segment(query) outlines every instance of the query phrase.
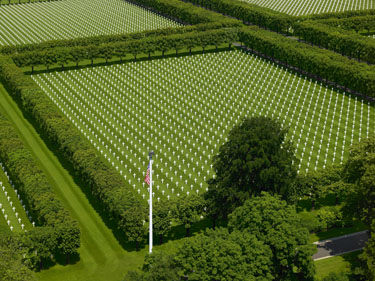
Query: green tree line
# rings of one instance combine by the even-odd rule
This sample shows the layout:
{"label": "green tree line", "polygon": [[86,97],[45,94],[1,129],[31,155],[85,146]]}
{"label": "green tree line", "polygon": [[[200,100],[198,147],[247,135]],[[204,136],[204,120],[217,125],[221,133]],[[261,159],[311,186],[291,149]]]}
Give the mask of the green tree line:
{"label": "green tree line", "polygon": [[82,61],[90,59],[93,64],[93,59],[102,58],[108,60],[114,57],[122,58],[129,54],[133,55],[135,59],[140,54],[152,54],[157,51],[164,53],[169,50],[173,50],[177,51],[184,48],[191,49],[198,46],[204,48],[208,46],[218,46],[224,43],[231,43],[238,40],[237,29],[231,28],[224,28],[199,32],[193,32],[182,34],[173,34],[168,36],[148,37],[139,40],[127,41],[120,41],[106,44],[70,47],[61,47],[50,49],[18,53],[12,55],[13,60],[18,67],[45,65],[47,68],[52,65],[58,64],[63,65],[74,61],[77,65]]}
{"label": "green tree line", "polygon": [[368,15],[364,16],[357,16],[346,18],[338,19],[340,18],[331,18],[322,20],[318,20],[315,22],[317,22],[332,26],[348,30],[353,30],[357,32],[357,33],[362,30],[367,30],[368,33],[375,28],[375,15]]}
{"label": "green tree line", "polygon": [[0,158],[5,166],[12,180],[17,187],[23,201],[36,223],[37,227],[30,230],[25,234],[30,240],[29,247],[40,254],[36,256],[40,259],[49,257],[52,253],[62,253],[68,255],[77,253],[80,243],[80,230],[76,220],[74,220],[55,194],[52,187],[43,171],[37,165],[31,153],[25,146],[10,122],[6,120],[5,116],[0,115]]}
{"label": "green tree line", "polygon": [[[332,50],[343,55],[347,56],[373,64],[375,63],[375,40],[367,37],[356,34],[354,31],[341,29],[314,21],[306,21],[299,23],[295,23],[293,27],[295,34],[306,41],[318,46],[321,47]],[[375,22],[375,16],[374,18],[374,24]]]}
{"label": "green tree line", "polygon": [[296,17],[292,16],[253,4],[248,3],[240,1],[224,0],[186,0],[186,2],[190,2],[195,4],[217,12],[226,15],[239,19],[246,23],[250,23],[273,31],[288,34],[293,22],[296,20]]}
{"label": "green tree line", "polygon": [[267,31],[255,26],[251,26],[242,29],[239,34],[241,42],[250,48],[265,54],[273,59],[277,59],[287,64],[298,68],[316,76],[320,79],[325,79],[354,90],[370,97],[375,97],[375,66],[369,65],[365,63],[361,63],[327,50],[289,39],[279,34]]}

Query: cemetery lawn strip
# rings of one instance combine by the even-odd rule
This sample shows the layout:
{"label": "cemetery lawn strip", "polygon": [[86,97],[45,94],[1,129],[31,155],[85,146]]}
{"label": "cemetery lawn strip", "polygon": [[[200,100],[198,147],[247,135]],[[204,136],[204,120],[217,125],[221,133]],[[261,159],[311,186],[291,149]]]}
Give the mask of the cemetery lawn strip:
{"label": "cemetery lawn strip", "polygon": [[124,273],[129,269],[133,269],[142,264],[146,249],[139,252],[128,252],[124,250],[116,239],[111,231],[105,224],[99,215],[90,204],[85,195],[76,184],[70,174],[63,167],[54,154],[50,151],[34,129],[26,120],[17,106],[8,94],[2,85],[0,85],[0,109],[16,127],[20,136],[25,142],[48,177],[55,188],[55,192],[71,213],[74,218],[78,221],[82,232],[81,239],[81,248],[79,249],[80,259],[75,264],[67,266],[57,265],[38,274],[39,279],[51,281],[56,280],[114,280],[112,281],[121,280]]}
{"label": "cemetery lawn strip", "polygon": [[342,255],[316,261],[315,260],[316,270],[316,274],[317,280],[320,280],[327,275],[332,272],[345,272],[350,274],[353,269],[357,263],[358,257],[362,252],[363,251],[358,251],[354,252]]}
{"label": "cemetery lawn strip", "polygon": [[[32,227],[31,223],[27,217],[25,212],[15,192],[8,181],[7,177],[6,177],[4,172],[0,168],[0,182],[2,182],[5,187],[5,191],[7,191],[7,196],[4,193],[1,189],[0,192],[0,202],[3,206],[1,207],[5,209],[5,214],[7,214],[12,226],[14,227],[13,231],[19,232],[22,231],[21,224],[18,223],[15,213],[16,211],[19,215],[19,219],[20,217],[22,221],[21,223],[25,225],[25,229],[29,229]],[[8,195],[10,197],[10,201],[13,202],[13,207],[16,208],[14,213],[12,208],[7,200]],[[4,214],[0,213],[0,217],[2,217],[6,223]],[[6,227],[9,228],[9,226],[5,223]],[[1,222],[0,220],[0,224],[2,224]]]}

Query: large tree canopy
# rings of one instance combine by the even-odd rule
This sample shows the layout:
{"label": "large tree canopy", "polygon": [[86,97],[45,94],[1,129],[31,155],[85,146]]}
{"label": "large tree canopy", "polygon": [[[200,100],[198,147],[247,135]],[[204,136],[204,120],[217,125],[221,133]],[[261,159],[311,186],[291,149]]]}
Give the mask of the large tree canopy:
{"label": "large tree canopy", "polygon": [[234,127],[230,132],[228,136],[228,140],[220,149],[218,155],[213,158],[213,166],[216,176],[208,181],[209,187],[205,197],[208,202],[209,212],[214,216],[225,216],[242,204],[253,195],[258,195],[263,191],[281,195],[283,199],[290,199],[294,194],[293,187],[297,172],[296,165],[296,160],[292,148],[291,143],[285,140],[287,129],[283,129],[278,122],[267,117],[254,117],[245,119],[242,123]]}
{"label": "large tree canopy", "polygon": [[[370,226],[375,215],[375,136],[367,139],[364,139],[359,143],[353,146],[350,152],[350,155],[344,169],[346,178],[349,182],[354,184],[354,193],[349,203],[351,212],[356,211],[356,214],[369,226]],[[366,198],[366,200],[362,199]]]}
{"label": "large tree canopy", "polygon": [[246,201],[242,207],[238,207],[229,217],[229,227],[231,230],[244,231],[256,236],[258,240],[263,242],[270,247],[273,253],[274,271],[275,280],[313,280],[315,269],[311,256],[314,252],[314,246],[309,243],[309,235],[307,229],[302,228],[294,206],[289,205],[277,196],[272,196],[264,191],[260,196],[254,197]]}

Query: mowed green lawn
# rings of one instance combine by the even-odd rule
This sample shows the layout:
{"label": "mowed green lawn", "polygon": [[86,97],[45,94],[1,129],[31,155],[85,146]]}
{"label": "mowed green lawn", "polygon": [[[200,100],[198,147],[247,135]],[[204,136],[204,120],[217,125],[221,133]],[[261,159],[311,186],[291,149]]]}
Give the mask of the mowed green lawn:
{"label": "mowed green lawn", "polygon": [[37,274],[40,280],[45,281],[63,280],[80,281],[105,281],[109,280],[113,281],[122,280],[123,275],[127,270],[135,268],[143,263],[144,256],[147,251],[145,248],[139,252],[131,251],[127,251],[120,245],[113,232],[109,229],[89,202],[85,195],[77,185],[66,169],[62,166],[57,158],[47,147],[33,127],[26,121],[17,106],[11,99],[1,84],[0,84],[0,111],[6,115],[16,126],[20,135],[33,153],[42,168],[46,173],[54,187],[57,194],[67,208],[78,221],[80,225],[82,233],[82,244],[79,251],[80,255],[79,261],[72,265],[65,266],[61,265],[56,265]]}
{"label": "mowed green lawn", "polygon": [[211,160],[225,140],[230,129],[244,117],[263,115],[278,119],[289,131],[287,137],[295,144],[295,153],[302,163],[296,163],[302,172],[344,162],[352,144],[375,132],[375,113],[374,106],[359,98],[335,91],[303,77],[291,73],[273,64],[238,51],[227,51],[214,53],[138,62],[131,62],[123,64],[33,75],[33,78],[53,101],[111,165],[123,176],[130,186],[147,200],[147,188],[143,180],[147,165],[147,153],[152,148],[155,152],[154,168],[155,198],[166,196],[173,197],[185,193],[203,193],[206,189],[206,182],[213,174]]}
{"label": "mowed green lawn", "polygon": [[355,252],[354,252],[342,255],[316,261],[315,262],[317,273],[316,271],[316,276],[319,281],[322,277],[323,278],[329,274],[329,273],[334,272],[338,273],[343,272],[350,274],[355,267],[358,262],[358,256],[363,252],[361,251],[357,251]]}

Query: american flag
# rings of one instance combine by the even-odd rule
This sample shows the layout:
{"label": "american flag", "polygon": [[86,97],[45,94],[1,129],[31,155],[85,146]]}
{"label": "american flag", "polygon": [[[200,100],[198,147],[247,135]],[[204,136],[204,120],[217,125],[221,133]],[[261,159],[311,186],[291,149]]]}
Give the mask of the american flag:
{"label": "american flag", "polygon": [[148,165],[148,166],[145,178],[145,182],[149,185],[150,185],[150,165]]}

